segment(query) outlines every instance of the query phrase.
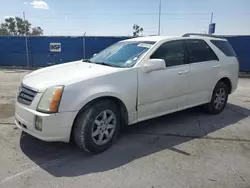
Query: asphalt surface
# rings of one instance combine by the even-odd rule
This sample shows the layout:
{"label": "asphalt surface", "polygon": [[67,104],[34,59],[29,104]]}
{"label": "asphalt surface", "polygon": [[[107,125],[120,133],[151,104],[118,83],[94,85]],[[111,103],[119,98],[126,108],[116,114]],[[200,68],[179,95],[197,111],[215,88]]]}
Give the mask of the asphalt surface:
{"label": "asphalt surface", "polygon": [[21,79],[27,72],[19,70],[17,71],[0,71],[0,187],[7,188],[48,188],[52,187],[59,188],[72,188],[87,187],[96,188],[100,187],[111,188],[163,188],[167,187],[176,188],[182,187],[189,188],[222,188],[250,188],[250,79],[246,78],[239,79],[239,86],[236,92],[230,96],[227,108],[219,115],[211,115],[205,114],[198,108],[191,109],[143,122],[128,128],[119,138],[114,146],[106,152],[94,156],[85,154],[74,146],[63,143],[48,143],[40,141],[22,132],[14,126],[14,107],[16,92]]}

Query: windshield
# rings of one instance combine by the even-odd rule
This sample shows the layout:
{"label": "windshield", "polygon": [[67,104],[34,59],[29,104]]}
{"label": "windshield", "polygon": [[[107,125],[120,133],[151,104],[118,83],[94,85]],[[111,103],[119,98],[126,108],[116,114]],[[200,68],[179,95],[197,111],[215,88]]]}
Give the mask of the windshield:
{"label": "windshield", "polygon": [[130,67],[134,66],[142,55],[150,49],[155,42],[147,41],[142,41],[140,42],[119,42],[107,48],[99,53],[95,56],[90,59],[90,62],[102,64],[119,67]]}

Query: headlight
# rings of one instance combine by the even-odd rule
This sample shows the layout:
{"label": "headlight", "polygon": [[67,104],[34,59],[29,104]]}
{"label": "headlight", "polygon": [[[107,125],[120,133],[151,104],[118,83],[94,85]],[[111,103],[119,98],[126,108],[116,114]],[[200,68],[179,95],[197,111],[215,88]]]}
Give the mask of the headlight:
{"label": "headlight", "polygon": [[56,86],[46,89],[46,90],[43,94],[39,102],[37,109],[37,111],[48,113],[54,113],[58,112],[58,110],[61,98],[63,92],[64,86]]}

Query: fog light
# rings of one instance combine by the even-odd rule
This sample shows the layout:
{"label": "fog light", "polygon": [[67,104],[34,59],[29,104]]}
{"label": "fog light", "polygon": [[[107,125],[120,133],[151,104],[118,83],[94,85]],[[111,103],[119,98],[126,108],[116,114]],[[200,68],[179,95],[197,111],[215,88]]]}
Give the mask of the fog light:
{"label": "fog light", "polygon": [[36,130],[41,131],[42,131],[42,118],[40,116],[36,116],[35,121],[35,126]]}

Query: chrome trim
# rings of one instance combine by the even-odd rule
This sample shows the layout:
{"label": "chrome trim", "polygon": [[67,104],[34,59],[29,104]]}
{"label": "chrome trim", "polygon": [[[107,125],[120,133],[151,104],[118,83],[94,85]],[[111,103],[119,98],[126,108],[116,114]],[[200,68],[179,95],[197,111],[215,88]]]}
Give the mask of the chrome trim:
{"label": "chrome trim", "polygon": [[26,105],[30,105],[34,99],[37,93],[38,93],[37,90],[32,89],[32,88],[22,84],[19,89],[19,91],[17,99],[18,102]]}
{"label": "chrome trim", "polygon": [[37,89],[35,89],[22,83],[21,84],[21,88],[22,86],[30,90],[34,91],[38,93],[40,91]]}

